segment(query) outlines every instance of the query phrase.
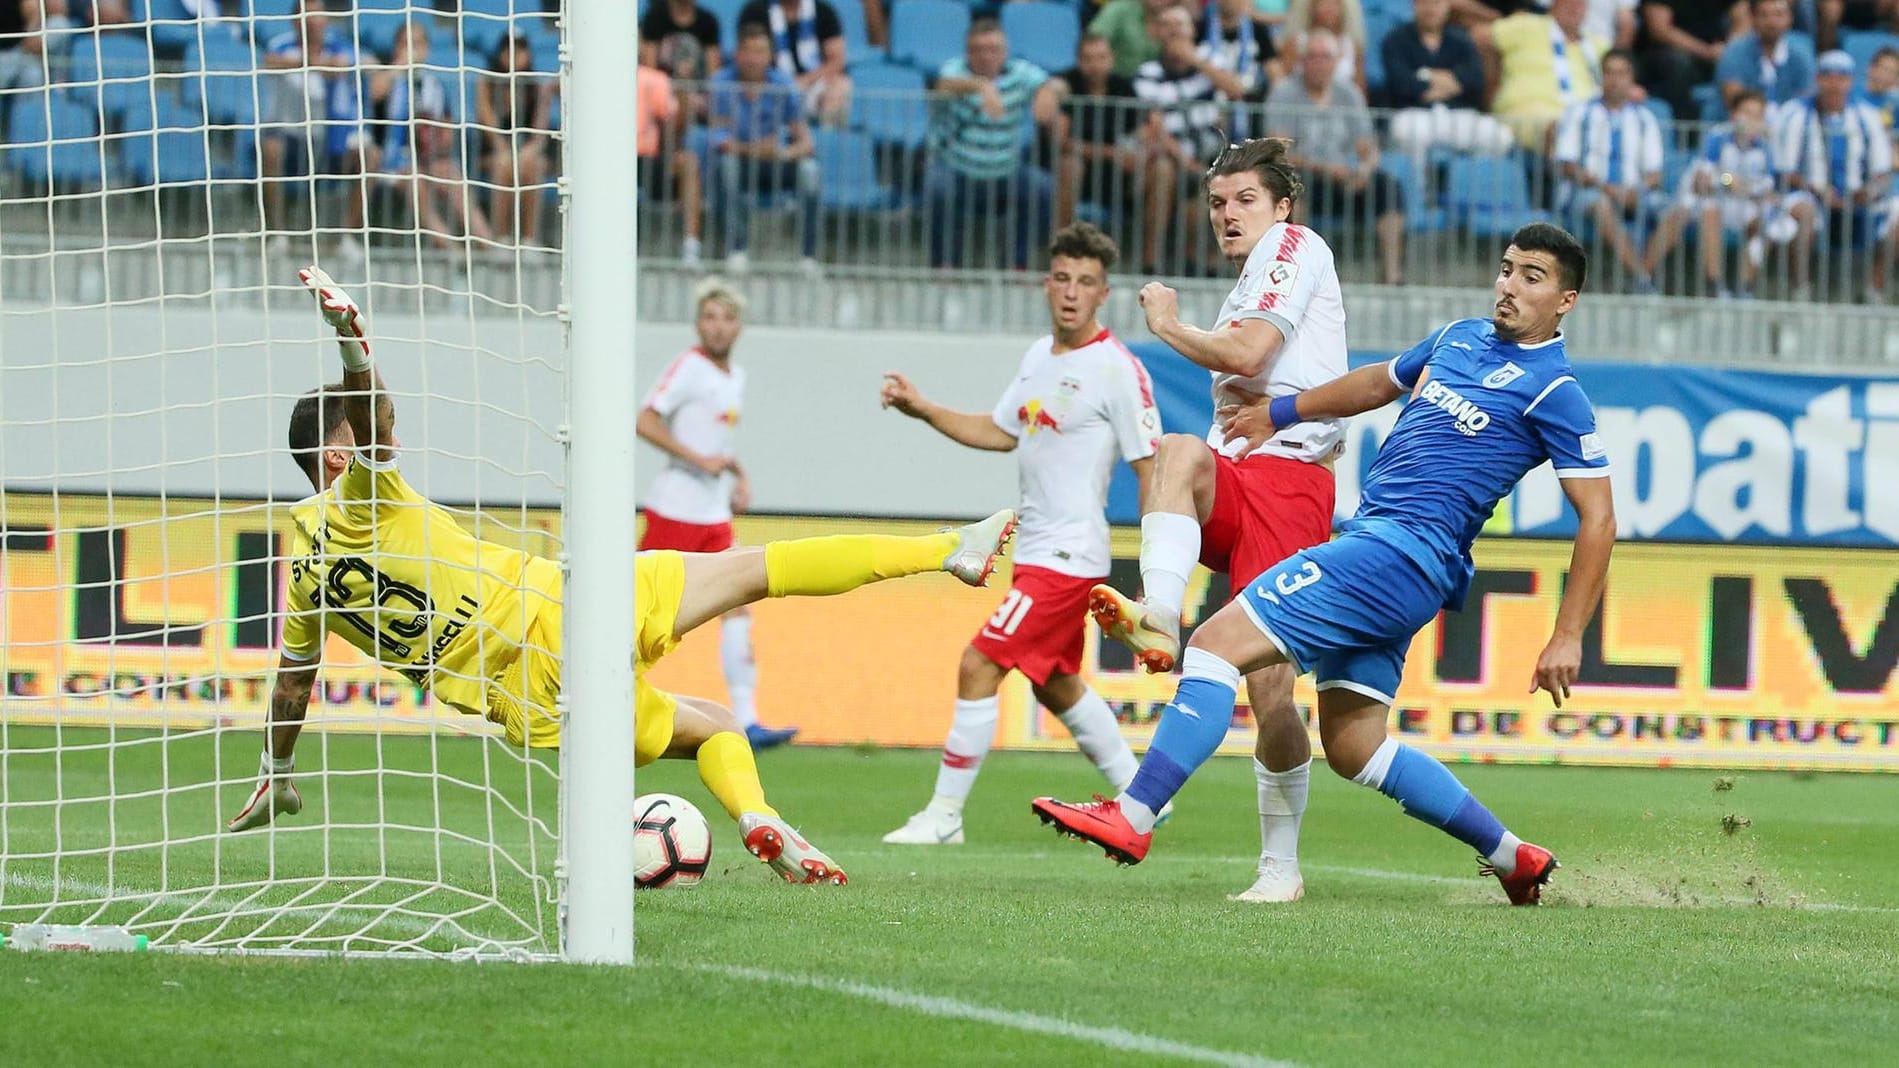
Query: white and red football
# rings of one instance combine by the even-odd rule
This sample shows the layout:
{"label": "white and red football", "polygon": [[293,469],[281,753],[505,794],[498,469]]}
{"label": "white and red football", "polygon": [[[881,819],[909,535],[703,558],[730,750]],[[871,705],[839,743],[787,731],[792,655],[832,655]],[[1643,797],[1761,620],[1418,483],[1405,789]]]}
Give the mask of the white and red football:
{"label": "white and red football", "polygon": [[676,795],[656,793],[636,797],[634,847],[636,885],[642,889],[694,886],[708,871],[711,849],[710,829],[706,819],[692,803]]}

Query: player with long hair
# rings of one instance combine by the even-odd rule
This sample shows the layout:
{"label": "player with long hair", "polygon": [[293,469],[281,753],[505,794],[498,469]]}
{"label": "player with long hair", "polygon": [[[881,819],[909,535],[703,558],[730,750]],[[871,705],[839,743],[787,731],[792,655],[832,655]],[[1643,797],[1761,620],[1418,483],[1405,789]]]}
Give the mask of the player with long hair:
{"label": "player with long hair", "polygon": [[[1143,501],[1140,565],[1144,595],[1137,603],[1104,584],[1092,590],[1091,609],[1105,632],[1129,645],[1148,672],[1171,672],[1180,654],[1183,605],[1195,562],[1226,573],[1236,591],[1278,561],[1329,538],[1336,499],[1332,463],[1342,444],[1343,426],[1337,419],[1315,419],[1256,443],[1234,442],[1215,424],[1204,437],[1167,434],[1157,454],[1152,492]],[[1209,215],[1220,249],[1240,274],[1210,331],[1181,322],[1176,291],[1156,281],[1143,287],[1140,297],[1150,331],[1209,374],[1216,407],[1265,396],[1283,396],[1334,380],[1348,370],[1345,310],[1332,252],[1320,234],[1291,220],[1305,184],[1288,161],[1289,140],[1259,137],[1229,146],[1213,161],[1203,177]],[[1246,678],[1249,702],[1257,727],[1254,765],[1262,845],[1254,883],[1234,899],[1262,903],[1293,902],[1305,893],[1296,850],[1309,790],[1311,750],[1308,732],[1293,703],[1293,673],[1278,665],[1263,667]],[[1230,721],[1230,708],[1202,710],[1223,724]]]}

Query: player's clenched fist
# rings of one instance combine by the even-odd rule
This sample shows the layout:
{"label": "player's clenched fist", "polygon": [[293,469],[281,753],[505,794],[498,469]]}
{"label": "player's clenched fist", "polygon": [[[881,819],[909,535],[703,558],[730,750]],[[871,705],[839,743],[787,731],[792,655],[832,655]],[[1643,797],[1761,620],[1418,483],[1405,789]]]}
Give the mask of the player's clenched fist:
{"label": "player's clenched fist", "polygon": [[902,374],[893,371],[884,373],[880,399],[881,408],[894,408],[903,414],[914,417],[922,417],[923,397],[914,385]]}
{"label": "player's clenched fist", "polygon": [[1160,282],[1149,282],[1140,290],[1139,297],[1150,330],[1160,324],[1178,321],[1178,294],[1176,290]]}

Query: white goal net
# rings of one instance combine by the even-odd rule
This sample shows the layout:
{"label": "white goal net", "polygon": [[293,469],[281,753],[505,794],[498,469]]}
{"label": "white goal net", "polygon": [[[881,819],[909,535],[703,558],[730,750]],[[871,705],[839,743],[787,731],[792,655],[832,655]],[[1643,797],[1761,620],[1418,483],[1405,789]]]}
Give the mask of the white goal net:
{"label": "white goal net", "polygon": [[333,336],[297,279],[300,266],[319,264],[364,307],[377,365],[394,400],[402,477],[484,540],[562,559],[569,387],[562,308],[562,39],[559,12],[530,0],[312,0],[158,0],[72,5],[50,0],[0,36],[0,530],[0,928],[32,922],[126,925],[163,948],[544,957],[561,953],[561,790],[558,751],[519,746],[330,634],[296,758],[302,813],[241,834],[224,830],[255,785],[292,564],[293,508],[314,490],[287,447],[286,429],[299,396],[342,377]]}

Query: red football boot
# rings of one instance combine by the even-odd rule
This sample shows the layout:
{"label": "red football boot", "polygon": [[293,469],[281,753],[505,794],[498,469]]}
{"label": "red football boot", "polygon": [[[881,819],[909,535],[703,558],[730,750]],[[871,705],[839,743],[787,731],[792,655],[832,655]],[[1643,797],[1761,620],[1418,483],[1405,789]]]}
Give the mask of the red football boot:
{"label": "red football boot", "polygon": [[1053,825],[1059,833],[1101,846],[1108,857],[1123,865],[1133,865],[1145,858],[1152,841],[1152,833],[1137,833],[1122,813],[1118,802],[1096,794],[1093,803],[1071,804],[1048,797],[1036,798],[1031,807],[1045,824]]}
{"label": "red football boot", "polygon": [[1480,874],[1497,876],[1512,905],[1539,905],[1542,890],[1560,865],[1548,850],[1530,843],[1521,843],[1517,849],[1515,870],[1507,876],[1491,865],[1484,862],[1480,867]]}

